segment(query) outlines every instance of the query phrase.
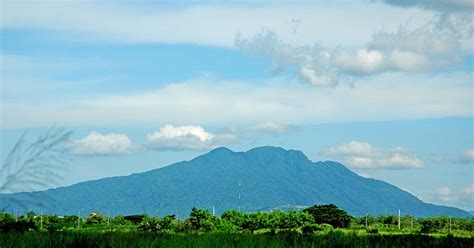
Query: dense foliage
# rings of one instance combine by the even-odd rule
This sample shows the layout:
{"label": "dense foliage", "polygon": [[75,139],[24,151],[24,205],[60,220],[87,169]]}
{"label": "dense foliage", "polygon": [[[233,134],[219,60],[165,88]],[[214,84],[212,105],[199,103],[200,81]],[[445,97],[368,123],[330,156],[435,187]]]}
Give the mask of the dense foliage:
{"label": "dense foliage", "polygon": [[219,216],[211,214],[208,210],[193,208],[187,219],[179,220],[173,215],[158,217],[142,215],[117,216],[112,218],[96,212],[90,214],[85,218],[74,216],[62,216],[40,215],[30,212],[21,216],[15,216],[6,213],[0,214],[0,247],[87,247],[91,246],[98,247],[222,247],[286,247],[290,246],[307,247],[326,247],[331,246],[370,247],[472,247],[474,243],[473,218],[453,218],[443,217],[416,219],[406,215],[401,218],[401,226],[398,230],[398,218],[394,216],[364,217],[352,217],[334,205],[316,205],[300,211],[272,211],[247,213],[230,209]]}
{"label": "dense foliage", "polygon": [[85,218],[74,216],[38,215],[32,211],[17,217],[7,213],[0,214],[0,232],[15,232],[38,231],[56,232],[83,229],[118,230],[127,230],[160,233],[203,232],[245,232],[254,233],[258,231],[274,233],[284,230],[302,233],[327,232],[337,228],[342,228],[356,230],[364,230],[368,233],[389,232],[445,233],[456,232],[464,232],[470,234],[474,233],[474,221],[473,217],[465,218],[433,217],[416,219],[411,216],[402,216],[400,220],[400,229],[398,229],[398,217],[394,216],[362,217],[353,217],[333,204],[328,205],[316,205],[300,211],[274,211],[245,213],[237,210],[227,210],[219,216],[211,214],[207,209],[192,208],[190,215],[185,220],[178,220],[174,214],[162,217],[153,217],[145,214],[141,215],[118,216],[111,218],[100,213],[91,213]]}

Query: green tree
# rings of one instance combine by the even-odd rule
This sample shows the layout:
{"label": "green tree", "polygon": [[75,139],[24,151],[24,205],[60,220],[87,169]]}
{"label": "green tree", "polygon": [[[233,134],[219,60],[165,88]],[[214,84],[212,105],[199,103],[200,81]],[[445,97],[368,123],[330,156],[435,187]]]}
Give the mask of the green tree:
{"label": "green tree", "polygon": [[293,229],[301,227],[308,224],[313,224],[314,222],[314,218],[309,214],[305,212],[297,211],[290,211],[286,213],[285,212],[281,219],[278,227],[282,229]]}
{"label": "green tree", "polygon": [[86,220],[85,224],[90,225],[98,225],[107,223],[107,219],[104,215],[95,213],[93,214],[89,214],[89,216]]}
{"label": "green tree", "polygon": [[142,222],[138,225],[138,228],[143,231],[156,232],[164,232],[169,231],[175,227],[174,223],[175,217],[175,215],[168,215],[170,216],[166,216],[163,218],[145,217]]}
{"label": "green tree", "polygon": [[268,214],[259,212],[254,212],[249,214],[247,219],[246,220],[243,224],[243,228],[252,232],[256,230],[269,227],[269,219]]}
{"label": "green tree", "polygon": [[0,232],[23,232],[31,230],[35,230],[37,229],[36,225],[34,221],[27,218],[21,217],[17,220],[11,215],[7,214],[2,214],[0,217]]}
{"label": "green tree", "polygon": [[313,216],[316,223],[320,224],[324,223],[329,224],[336,228],[340,227],[345,228],[343,227],[348,227],[351,221],[352,217],[348,213],[343,210],[339,209],[336,205],[332,204],[327,205],[315,205],[311,207],[304,209],[303,212],[307,213]]}
{"label": "green tree", "polygon": [[191,211],[190,216],[186,221],[186,225],[189,229],[197,231],[198,230],[204,230],[209,231],[215,228],[214,220],[215,218],[210,214],[208,210],[199,209],[194,207]]}
{"label": "green tree", "polygon": [[227,210],[229,211],[225,211],[221,216],[221,219],[226,221],[234,225],[239,228],[243,228],[243,224],[245,223],[248,218],[248,216],[244,213],[241,212],[237,210]]}

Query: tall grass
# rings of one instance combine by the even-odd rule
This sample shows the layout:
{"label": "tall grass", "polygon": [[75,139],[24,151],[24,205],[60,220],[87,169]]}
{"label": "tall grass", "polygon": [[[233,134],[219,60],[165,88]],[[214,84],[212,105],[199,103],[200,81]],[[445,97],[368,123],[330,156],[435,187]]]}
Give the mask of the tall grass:
{"label": "tall grass", "polygon": [[474,238],[443,236],[439,237],[424,235],[407,234],[397,235],[365,235],[336,231],[327,233],[304,235],[291,232],[284,232],[273,234],[227,233],[211,233],[197,234],[193,233],[179,234],[158,234],[134,232],[108,232],[104,233],[92,232],[65,232],[47,233],[41,232],[5,233],[0,236],[0,247],[17,247],[21,248],[38,247],[141,247],[256,247],[377,247],[452,247],[461,248],[474,246]]}
{"label": "tall grass", "polygon": [[[62,129],[51,128],[48,132],[40,136],[32,142],[29,142],[25,139],[26,133],[21,136],[5,158],[0,167],[0,193],[26,192],[40,189],[49,188],[58,183],[61,178],[60,172],[65,168],[64,165],[67,159],[61,146],[65,142],[69,139],[71,133]],[[16,209],[34,205],[41,206],[46,202],[51,202],[52,197],[43,192],[42,193],[10,197],[9,201],[3,202],[0,207],[1,211]]]}

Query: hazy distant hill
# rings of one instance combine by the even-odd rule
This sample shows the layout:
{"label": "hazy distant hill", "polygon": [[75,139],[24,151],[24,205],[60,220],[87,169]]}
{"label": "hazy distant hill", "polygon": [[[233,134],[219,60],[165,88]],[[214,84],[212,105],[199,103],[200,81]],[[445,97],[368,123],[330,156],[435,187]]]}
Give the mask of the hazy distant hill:
{"label": "hazy distant hill", "polygon": [[[234,152],[226,148],[218,148],[193,160],[176,163],[156,170],[119,177],[114,177],[80,183],[43,192],[53,197],[55,201],[50,201],[41,209],[28,207],[37,211],[55,214],[73,214],[97,211],[114,215],[123,214],[148,213],[161,215],[178,213],[182,216],[187,215],[193,206],[210,209],[215,206],[216,212],[220,213],[227,209],[240,209],[244,211],[264,210],[280,206],[310,206],[316,204],[333,203],[354,215],[396,214],[397,209],[401,208],[402,214],[413,214],[417,216],[441,215],[468,216],[468,212],[455,208],[424,203],[411,194],[383,181],[360,177],[339,163],[330,161],[322,162],[312,162],[300,151],[290,150],[274,147],[258,147],[245,152]],[[28,193],[39,197],[40,192],[14,194],[13,197],[25,197]],[[6,205],[6,195],[0,197],[0,207]],[[10,205],[9,210],[18,209],[18,206]]]}

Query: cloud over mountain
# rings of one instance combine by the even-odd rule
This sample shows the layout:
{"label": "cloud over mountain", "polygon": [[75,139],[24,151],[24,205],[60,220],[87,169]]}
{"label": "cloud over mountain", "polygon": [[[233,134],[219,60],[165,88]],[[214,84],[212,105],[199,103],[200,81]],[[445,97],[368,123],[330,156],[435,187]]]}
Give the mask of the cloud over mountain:
{"label": "cloud over mountain", "polygon": [[65,143],[64,146],[71,154],[80,155],[113,155],[126,154],[132,152],[133,143],[127,135],[123,134],[112,133],[108,134],[103,134],[93,131],[83,138],[78,140],[71,140]]}
{"label": "cloud over mountain", "polygon": [[354,141],[349,142],[326,150],[321,153],[327,156],[343,160],[352,168],[361,170],[382,169],[415,169],[424,167],[424,162],[416,156],[411,153],[408,149],[401,147],[397,147],[392,149],[378,148],[366,142]]}
{"label": "cloud over mountain", "polygon": [[148,133],[146,137],[145,146],[150,149],[155,150],[175,150],[173,151],[190,150],[196,151],[203,150],[208,150],[214,148],[227,141],[231,141],[236,138],[234,135],[227,133],[216,133],[214,134],[206,131],[203,127],[196,125],[173,126],[168,124],[162,127],[157,132]]}

